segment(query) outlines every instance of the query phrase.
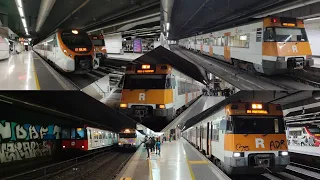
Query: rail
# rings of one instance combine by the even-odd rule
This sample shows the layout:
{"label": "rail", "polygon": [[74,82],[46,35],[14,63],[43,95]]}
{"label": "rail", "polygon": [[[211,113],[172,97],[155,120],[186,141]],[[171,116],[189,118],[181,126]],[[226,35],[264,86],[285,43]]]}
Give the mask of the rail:
{"label": "rail", "polygon": [[[16,180],[28,179],[32,179],[39,180],[46,179],[64,171],[82,164],[87,162],[95,158],[99,157],[108,153],[114,150],[114,147],[110,147],[112,148],[108,148],[101,150],[92,152],[92,153],[82,156],[71,159],[57,163],[43,167],[39,168],[29,171],[1,179],[4,180],[13,180],[18,179]],[[88,157],[92,156],[91,157],[91,158]]]}

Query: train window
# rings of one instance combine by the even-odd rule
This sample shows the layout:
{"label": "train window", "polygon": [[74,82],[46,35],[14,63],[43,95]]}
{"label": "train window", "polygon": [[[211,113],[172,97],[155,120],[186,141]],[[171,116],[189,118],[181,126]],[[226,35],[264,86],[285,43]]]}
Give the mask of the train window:
{"label": "train window", "polygon": [[271,42],[275,41],[275,37],[274,28],[270,27],[268,28],[266,28],[264,35],[264,40],[267,42]]}
{"label": "train window", "polygon": [[212,131],[213,136],[213,140],[215,141],[219,141],[219,124],[213,124],[213,133]]}
{"label": "train window", "polygon": [[292,28],[277,28],[279,27],[275,28],[276,41],[279,42],[304,42],[309,40],[307,40],[307,36],[306,34],[305,29]]}
{"label": "train window", "polygon": [[126,75],[125,79],[124,80],[124,89],[165,89],[166,77],[166,75],[153,74],[151,75]]}
{"label": "train window", "polygon": [[222,36],[221,39],[221,46],[225,46],[225,36]]}
{"label": "train window", "polygon": [[228,45],[229,37],[228,36],[225,36],[224,41],[225,46],[230,46]]}
{"label": "train window", "polygon": [[70,132],[71,129],[62,129],[61,133],[62,135],[62,139],[70,139],[71,134],[71,130]]}
{"label": "train window", "polygon": [[226,123],[227,121],[227,126],[226,133],[228,134],[229,133],[233,133],[233,124],[231,120],[227,120]]}
{"label": "train window", "polygon": [[250,34],[245,34],[241,35],[237,35],[230,37],[230,46],[234,47],[249,48],[250,36]]}
{"label": "train window", "polygon": [[79,34],[74,34],[68,31],[65,31],[61,33],[61,38],[64,44],[68,47],[72,49],[72,48],[79,47],[84,47],[88,49],[88,51],[90,51],[92,46],[92,43],[88,35],[84,32],[80,31]]}
{"label": "train window", "polygon": [[84,128],[72,128],[71,131],[71,139],[84,139],[85,137],[85,133]]}
{"label": "train window", "polygon": [[[283,118],[279,117],[270,117],[250,116],[233,116],[232,119],[234,126],[234,133],[237,134],[269,134],[280,133],[284,133],[284,123]],[[277,127],[275,127],[276,123],[275,124],[275,120],[277,120]]]}
{"label": "train window", "polygon": [[306,132],[305,128],[302,128],[303,134],[306,134]]}

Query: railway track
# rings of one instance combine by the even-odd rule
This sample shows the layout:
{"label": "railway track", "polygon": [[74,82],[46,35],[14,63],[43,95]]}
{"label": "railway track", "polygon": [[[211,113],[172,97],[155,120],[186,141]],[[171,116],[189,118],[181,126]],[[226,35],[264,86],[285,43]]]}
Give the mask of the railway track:
{"label": "railway track", "polygon": [[76,168],[81,165],[105,155],[112,153],[115,151],[115,147],[109,147],[111,148],[107,148],[92,152],[86,155],[74,158],[56,163],[43,167],[35,169],[25,172],[1,179],[2,180],[46,180],[52,178],[57,176],[55,175],[60,175],[64,172],[69,170],[73,170],[73,168]]}
{"label": "railway track", "polygon": [[[272,76],[257,74],[252,74],[245,70],[241,69],[239,69],[230,64],[226,63],[214,58],[198,53],[192,52],[188,50],[171,46],[174,49],[179,51],[185,55],[192,59],[195,59],[197,55],[198,56],[203,57],[206,61],[220,64],[229,68],[232,68],[234,71],[233,74],[242,73],[263,81],[270,84],[274,86],[276,86],[284,90],[296,90],[307,89],[305,90],[319,89],[320,85],[320,81],[315,81],[320,78],[318,77],[320,76],[311,75],[306,72],[299,71],[295,73],[291,73],[280,75],[270,75]],[[210,72],[207,67],[206,67],[201,66],[204,68],[208,71]],[[302,85],[305,88],[301,88]],[[215,74],[214,72],[211,73]],[[305,73],[302,75],[300,74]],[[232,84],[230,81],[229,83]],[[233,84],[233,85],[238,86],[234,84]]]}

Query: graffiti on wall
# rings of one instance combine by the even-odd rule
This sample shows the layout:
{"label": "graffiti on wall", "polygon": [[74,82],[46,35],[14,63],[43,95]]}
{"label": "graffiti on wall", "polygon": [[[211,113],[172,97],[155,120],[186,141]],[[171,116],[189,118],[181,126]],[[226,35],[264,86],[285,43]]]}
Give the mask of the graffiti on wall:
{"label": "graffiti on wall", "polygon": [[27,159],[42,156],[46,156],[51,155],[54,144],[54,140],[60,139],[60,135],[61,129],[59,126],[55,125],[43,126],[27,124],[21,124],[14,122],[10,122],[3,120],[0,123],[0,163],[11,162],[13,161]]}

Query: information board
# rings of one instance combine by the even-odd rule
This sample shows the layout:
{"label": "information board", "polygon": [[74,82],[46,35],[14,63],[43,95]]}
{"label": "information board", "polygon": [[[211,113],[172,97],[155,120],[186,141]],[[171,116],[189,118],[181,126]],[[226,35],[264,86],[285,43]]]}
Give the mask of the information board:
{"label": "information board", "polygon": [[133,44],[133,52],[136,53],[142,53],[142,40],[140,39],[134,39]]}

